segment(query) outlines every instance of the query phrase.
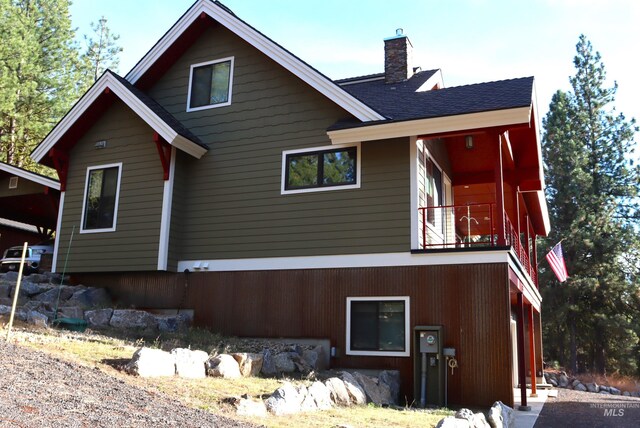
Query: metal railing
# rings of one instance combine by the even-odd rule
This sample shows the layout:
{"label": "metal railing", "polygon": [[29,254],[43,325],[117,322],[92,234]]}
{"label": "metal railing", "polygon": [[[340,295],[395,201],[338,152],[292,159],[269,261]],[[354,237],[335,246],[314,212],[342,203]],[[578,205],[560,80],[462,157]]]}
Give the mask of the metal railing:
{"label": "metal railing", "polygon": [[[420,248],[425,249],[448,248],[446,249],[496,247],[499,241],[496,229],[496,207],[494,203],[485,203],[483,204],[454,205],[418,208],[421,234],[420,239]],[[523,267],[536,285],[537,283],[537,271],[531,264],[527,248],[522,243],[507,214],[503,212],[505,231],[505,243],[511,246]]]}

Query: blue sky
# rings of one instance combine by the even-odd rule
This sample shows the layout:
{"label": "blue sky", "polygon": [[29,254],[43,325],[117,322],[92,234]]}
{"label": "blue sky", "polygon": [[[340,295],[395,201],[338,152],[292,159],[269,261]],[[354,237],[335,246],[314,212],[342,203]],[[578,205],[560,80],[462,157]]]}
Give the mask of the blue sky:
{"label": "blue sky", "polygon": [[[640,84],[636,75],[637,63],[637,45],[640,41],[640,2],[633,0],[439,0],[404,0],[396,2],[377,0],[223,0],[225,4],[241,18],[333,79],[380,72],[383,68],[383,38],[394,35],[396,28],[403,28],[413,44],[415,63],[425,69],[442,68],[446,87],[450,86],[535,75],[540,115],[545,115],[552,95],[558,89],[569,90],[568,77],[574,73],[572,61],[579,35],[584,32],[602,56],[611,82],[618,81],[617,109],[629,117],[640,119]],[[72,20],[80,35],[90,32],[89,23],[105,16],[112,31],[120,35],[120,43],[124,48],[121,58],[120,75],[126,74],[135,64],[192,4],[195,0],[76,0],[71,8]]]}

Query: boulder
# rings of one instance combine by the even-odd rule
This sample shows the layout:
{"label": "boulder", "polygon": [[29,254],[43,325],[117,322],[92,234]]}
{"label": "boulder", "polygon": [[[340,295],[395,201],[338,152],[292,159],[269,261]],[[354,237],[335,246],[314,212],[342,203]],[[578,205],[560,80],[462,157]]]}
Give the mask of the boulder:
{"label": "boulder", "polygon": [[27,281],[23,279],[21,283],[19,291],[19,295],[30,298],[48,290],[48,288],[45,288],[37,284]]}
{"label": "boulder", "polygon": [[33,324],[39,327],[47,327],[48,320],[47,316],[37,311],[33,310],[27,312],[27,322],[31,324]]}
{"label": "boulder", "polygon": [[10,272],[7,272],[3,275],[2,280],[6,282],[13,282],[14,285],[18,278],[18,272],[12,271],[8,271]]}
{"label": "boulder", "polygon": [[159,349],[153,349],[144,347],[137,350],[134,354],[130,362],[125,366],[125,370],[131,374],[143,377],[152,377],[175,376],[175,362],[174,357],[171,353],[163,351]]}
{"label": "boulder", "polygon": [[558,387],[558,383],[555,378],[550,378],[548,382],[550,382],[548,383],[555,387]]}
{"label": "boulder", "polygon": [[279,388],[268,398],[265,400],[265,404],[268,411],[277,416],[292,414],[300,412],[302,403],[305,397],[299,393],[298,389],[294,387],[291,383],[286,382]]}
{"label": "boulder", "polygon": [[78,306],[84,309],[91,309],[108,307],[112,305],[112,301],[105,288],[87,288],[85,289],[81,289],[73,293],[67,304],[71,306]]}
{"label": "boulder", "polygon": [[462,408],[455,413],[454,417],[458,419],[463,419],[468,421],[471,422],[474,416],[474,412],[467,408]]}
{"label": "boulder", "polygon": [[297,388],[298,394],[302,397],[302,401],[300,404],[300,411],[303,412],[314,411],[318,410],[316,403],[312,395],[309,394],[308,388],[304,385],[299,385]]}
{"label": "boulder", "polygon": [[571,382],[571,388],[574,389],[578,385],[582,383],[578,380],[576,379]]}
{"label": "boulder", "polygon": [[39,283],[37,284],[45,283],[49,283],[49,278],[46,274],[42,274],[34,273],[30,275],[29,276],[29,281],[33,283]]}
{"label": "boulder", "polygon": [[385,384],[379,383],[378,379],[370,376],[364,375],[358,372],[354,372],[353,376],[360,385],[364,391],[367,401],[375,404],[379,406],[393,404],[389,387]]}
{"label": "boulder", "polygon": [[611,386],[610,388],[609,386],[609,390],[612,395],[620,395],[621,393],[620,389],[619,389],[615,387]]}
{"label": "boulder", "polygon": [[627,391],[625,391],[621,394],[624,396],[629,397],[631,396],[631,393]]}
{"label": "boulder", "polygon": [[174,332],[186,330],[189,326],[191,322],[190,318],[187,314],[181,313],[176,315],[155,315],[158,323],[158,330],[164,332]]}
{"label": "boulder", "polygon": [[179,377],[188,378],[205,378],[207,373],[206,374],[205,364],[209,358],[209,356],[206,352],[199,350],[193,350],[181,348],[177,348],[170,351],[175,361],[175,372]]}
{"label": "boulder", "polygon": [[587,383],[586,386],[588,392],[596,393],[599,391],[599,387],[596,383],[592,382],[593,383]]}
{"label": "boulder", "polygon": [[211,358],[206,363],[206,371],[208,376],[228,378],[237,378],[241,377],[239,366],[236,360],[230,355],[226,354],[222,354]]}
{"label": "boulder", "polygon": [[611,394],[608,390],[602,389],[599,392],[599,394],[605,394],[609,395]]}
{"label": "boulder", "polygon": [[318,370],[320,353],[322,351],[322,347],[318,346],[313,349],[307,350],[303,350],[301,357],[301,359],[304,363],[306,367],[310,368],[310,370],[314,371]]}
{"label": "boulder", "polygon": [[[58,287],[52,288],[36,296],[35,296],[34,300],[53,303],[60,302],[65,302],[71,298],[76,290],[71,286],[62,286]],[[57,298],[59,293],[59,299]]]}
{"label": "boulder", "polygon": [[436,426],[436,428],[470,428],[469,422],[463,419],[459,419],[452,416],[448,416],[440,420]]}
{"label": "boulder", "polygon": [[10,297],[10,292],[12,289],[13,288],[12,285],[8,284],[1,284],[0,282],[0,298],[6,298]]}
{"label": "boulder", "polygon": [[379,377],[378,375],[379,383],[387,385],[389,388],[392,403],[397,404],[399,403],[400,379],[400,372],[397,370],[386,370],[379,373]]}
{"label": "boulder", "polygon": [[80,308],[75,306],[67,307],[66,306],[58,309],[58,318],[72,318],[84,320],[84,311]]}
{"label": "boulder", "polygon": [[574,386],[574,390],[579,391],[580,391],[584,392],[588,390],[586,386],[584,384],[580,383],[578,383],[578,384]]}
{"label": "boulder", "polygon": [[511,428],[515,426],[515,413],[513,409],[505,405],[500,401],[496,401],[491,408],[489,412],[487,420],[492,428]]}
{"label": "boulder", "polygon": [[610,388],[609,386],[601,385],[599,389],[600,389],[600,392],[604,391],[608,393],[610,393]]}
{"label": "boulder", "polygon": [[273,359],[275,366],[277,374],[288,373],[292,373],[296,370],[296,366],[292,359],[292,355],[288,352],[281,352],[283,353],[276,354]]}
{"label": "boulder", "polygon": [[156,330],[158,324],[157,319],[151,314],[145,311],[124,309],[114,309],[111,317],[109,325],[115,328],[128,328],[150,330]]}
{"label": "boulder", "polygon": [[308,387],[308,392],[307,396],[312,397],[315,402],[315,406],[320,410],[327,410],[333,408],[330,389],[323,383],[316,380],[312,385]]}
{"label": "boulder", "polygon": [[109,326],[111,318],[113,314],[114,310],[109,308],[104,309],[100,309],[87,311],[84,312],[84,317],[87,323],[90,328],[105,328]]}
{"label": "boulder", "polygon": [[559,378],[558,379],[558,386],[562,388],[567,388],[569,384],[569,379],[565,374],[561,374]]}
{"label": "boulder", "polygon": [[334,403],[340,406],[351,406],[351,398],[347,389],[344,382],[340,379],[336,377],[331,377],[325,381],[325,386],[329,389],[331,398]]}
{"label": "boulder", "polygon": [[245,377],[253,376],[252,377],[258,376],[262,368],[263,362],[263,354],[253,353],[235,353],[231,354],[238,363],[241,375]]}
{"label": "boulder", "polygon": [[473,418],[470,422],[470,425],[474,428],[490,428],[490,425],[487,420],[484,414],[482,413],[474,413]]}
{"label": "boulder", "polygon": [[270,377],[274,376],[278,374],[273,356],[273,354],[266,348],[263,353],[263,362],[261,372],[264,376]]}
{"label": "boulder", "polygon": [[11,306],[7,305],[0,304],[0,316],[5,315],[10,315],[11,310]]}
{"label": "boulder", "polygon": [[236,414],[241,416],[254,417],[267,417],[267,411],[266,406],[263,400],[258,400],[247,398],[240,398],[236,403]]}
{"label": "boulder", "polygon": [[349,372],[343,371],[338,373],[346,388],[351,398],[351,403],[358,405],[364,405],[367,401],[365,392],[355,378]]}

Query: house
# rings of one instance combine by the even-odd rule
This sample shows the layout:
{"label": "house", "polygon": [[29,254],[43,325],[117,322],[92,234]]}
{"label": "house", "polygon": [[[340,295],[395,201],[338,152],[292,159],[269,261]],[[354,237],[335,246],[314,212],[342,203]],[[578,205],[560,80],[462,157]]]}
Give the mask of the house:
{"label": "house", "polygon": [[57,180],[0,161],[0,258],[7,248],[21,244],[26,241],[33,244],[50,239],[55,229],[60,197],[60,186]]}
{"label": "house", "polygon": [[541,303],[536,274],[536,236],[549,233],[533,77],[445,88],[439,70],[417,71],[411,62],[411,42],[401,32],[385,40],[385,72],[334,82],[245,22],[218,1],[198,0],[124,78],[107,70],[32,153],[34,160],[57,169],[62,189],[54,269],[65,265],[78,281],[105,286],[124,303],[143,307],[195,309],[195,322],[226,334],[253,337],[319,338],[331,341],[331,366],[401,370],[402,398],[436,404],[487,405],[498,399],[513,406],[515,384],[524,384],[530,371],[541,378]]}

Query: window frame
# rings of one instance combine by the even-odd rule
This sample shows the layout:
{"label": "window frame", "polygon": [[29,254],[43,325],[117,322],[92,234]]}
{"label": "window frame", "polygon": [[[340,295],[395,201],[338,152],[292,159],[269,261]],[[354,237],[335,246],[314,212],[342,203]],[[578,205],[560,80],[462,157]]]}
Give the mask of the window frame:
{"label": "window frame", "polygon": [[[120,162],[118,163],[104,164],[87,167],[85,179],[85,183],[83,197],[83,203],[80,222],[80,234],[91,233],[96,233],[115,232],[116,230],[119,205],[119,200],[121,184],[122,168],[123,164]],[[111,228],[89,229],[85,229],[85,220],[87,205],[89,179],[92,171],[96,170],[112,168],[117,166],[118,172],[115,197],[113,219],[113,223]]]}
{"label": "window frame", "polygon": [[[281,195],[313,192],[332,191],[340,190],[357,189],[361,188],[361,145],[358,141],[358,143],[340,144],[301,149],[287,150],[282,152],[281,188]],[[356,165],[355,184],[345,184],[322,186],[309,187],[293,189],[286,189],[287,184],[288,170],[287,159],[288,155],[319,154],[324,152],[339,151],[354,148],[356,152],[355,161]]]}
{"label": "window frame", "polygon": [[[378,296],[372,297],[368,296],[366,297],[347,297],[346,302],[346,354],[357,356],[378,356],[401,357],[410,357],[411,344],[410,340],[411,336],[410,325],[410,296]],[[351,303],[360,301],[404,301],[405,310],[404,314],[405,320],[404,351],[383,351],[361,350],[351,350]]]}
{"label": "window frame", "polygon": [[[208,109],[222,107],[231,105],[232,101],[232,94],[234,67],[234,56],[193,64],[190,67],[187,98],[186,111],[189,112],[199,111]],[[197,107],[190,107],[191,101],[191,95],[194,72],[193,69],[224,62],[230,62],[229,79],[228,98],[226,102],[206,105]]]}

